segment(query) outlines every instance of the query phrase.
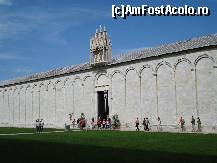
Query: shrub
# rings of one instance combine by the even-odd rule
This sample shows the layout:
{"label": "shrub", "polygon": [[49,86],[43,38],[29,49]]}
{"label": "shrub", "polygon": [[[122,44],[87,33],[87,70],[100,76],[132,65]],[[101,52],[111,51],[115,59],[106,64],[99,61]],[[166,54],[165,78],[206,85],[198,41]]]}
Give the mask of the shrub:
{"label": "shrub", "polygon": [[112,116],[113,124],[112,124],[114,129],[120,128],[120,124],[121,126],[120,121],[117,114],[115,114]]}

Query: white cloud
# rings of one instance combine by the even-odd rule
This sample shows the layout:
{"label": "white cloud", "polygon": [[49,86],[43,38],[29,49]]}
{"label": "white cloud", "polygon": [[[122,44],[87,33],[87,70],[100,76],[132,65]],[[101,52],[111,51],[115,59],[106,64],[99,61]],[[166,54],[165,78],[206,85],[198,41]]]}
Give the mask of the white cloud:
{"label": "white cloud", "polygon": [[26,68],[18,68],[14,71],[17,73],[31,73],[32,71],[32,69]]}
{"label": "white cloud", "polygon": [[100,17],[107,17],[107,13],[103,11],[100,11],[92,9],[79,8],[70,6],[61,8],[51,8],[49,9],[37,6],[27,6],[29,7],[24,7],[20,9],[10,10],[12,11],[4,10],[0,10],[0,40],[9,39],[16,39],[22,36],[26,36],[30,37],[37,38],[60,44],[66,44],[67,42],[61,34],[66,30],[70,28],[74,27],[91,20],[96,19]]}
{"label": "white cloud", "polygon": [[25,60],[30,58],[26,57],[10,54],[0,54],[0,60]]}
{"label": "white cloud", "polygon": [[0,0],[0,5],[12,5],[12,4],[11,0]]}

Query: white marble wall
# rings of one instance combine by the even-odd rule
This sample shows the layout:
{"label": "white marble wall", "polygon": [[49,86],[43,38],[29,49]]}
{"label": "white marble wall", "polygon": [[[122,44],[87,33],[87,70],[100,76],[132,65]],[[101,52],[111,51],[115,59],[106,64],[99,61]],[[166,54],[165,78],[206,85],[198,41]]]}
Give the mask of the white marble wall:
{"label": "white marble wall", "polygon": [[175,68],[175,77],[176,81],[175,86],[176,92],[176,96],[177,102],[176,100],[177,108],[177,116],[178,118],[182,116],[183,117],[185,118],[186,124],[190,124],[191,120],[191,116],[197,117],[195,98],[196,98],[195,95],[195,73],[192,68],[190,62],[189,63],[187,59],[186,61],[183,60],[182,62],[178,62]]}
{"label": "white marble wall", "polygon": [[0,117],[1,123],[3,123],[3,107],[4,109],[3,104],[3,89],[0,89],[0,114],[1,112]]}
{"label": "white marble wall", "polygon": [[130,69],[126,74],[126,83],[125,87],[126,95],[125,93],[126,99],[126,111],[125,109],[126,115],[124,121],[129,123],[133,125],[134,125],[135,120],[138,116],[139,119],[141,114],[140,103],[140,87],[139,76],[136,70],[134,69]]}
{"label": "white marble wall", "polygon": [[33,114],[32,110],[33,108],[32,103],[33,105],[32,101],[33,103],[32,96],[33,98],[32,90],[30,86],[27,86],[26,91],[26,117],[25,115],[26,126],[29,127],[31,126],[33,119],[32,114],[33,116],[32,112]]}
{"label": "white marble wall", "polygon": [[56,93],[55,86],[54,82],[49,82],[47,85],[47,95],[48,95],[46,99],[47,99],[47,103],[48,107],[47,112],[45,117],[43,117],[44,119],[44,121],[48,127],[55,127],[54,122],[55,122],[56,110],[56,103],[55,101],[56,97]]}
{"label": "white marble wall", "polygon": [[33,127],[34,123],[37,118],[43,118],[47,127],[64,127],[64,123],[68,122],[69,113],[74,113],[73,118],[77,119],[84,112],[89,122],[92,117],[97,118],[97,91],[108,90],[110,115],[117,113],[121,121],[123,127],[129,126],[134,127],[134,122],[137,117],[142,121],[143,117],[148,117],[153,126],[157,123],[156,119],[160,115],[163,124],[169,128],[177,125],[181,115],[186,121],[186,126],[190,131],[190,124],[191,116],[200,116],[204,128],[212,132],[212,128],[217,125],[217,70],[216,66],[217,56],[217,50],[213,49],[204,51],[181,54],[176,54],[162,58],[155,58],[133,63],[118,65],[107,69],[99,70],[92,72],[82,72],[75,75],[71,75],[29,83],[4,88],[0,88],[0,122],[1,126]]}
{"label": "white marble wall", "polygon": [[216,110],[217,106],[216,99],[217,92],[216,85],[216,79],[217,75],[215,74],[214,73],[213,68],[213,64],[212,60],[208,59],[201,59],[196,65],[197,82],[196,87],[197,85],[198,106],[197,104],[198,109],[198,113],[203,121],[204,125],[214,125],[215,121],[213,120],[217,117],[216,114]]}
{"label": "white marble wall", "polygon": [[9,98],[9,99],[8,103],[9,101],[8,106],[9,104],[8,113],[8,118],[7,116],[8,120],[8,124],[11,125],[13,124],[13,90],[11,89],[10,88],[8,93],[10,94],[8,94]]}
{"label": "white marble wall", "polygon": [[14,98],[14,105],[13,103],[14,109],[13,108],[14,114],[14,118],[13,123],[14,121],[14,126],[17,126],[15,125],[19,126],[20,120],[19,121],[20,117],[20,114],[19,116],[20,112],[19,109],[20,111],[20,96],[18,88],[14,88],[14,95],[13,100]]}
{"label": "white marble wall", "polygon": [[143,69],[142,67],[140,74],[141,72],[141,114],[142,118],[144,118],[148,117],[150,121],[150,123],[155,124],[156,124],[158,112],[157,105],[157,100],[156,95],[157,97],[156,82],[156,77],[154,73],[149,65],[144,65]]}
{"label": "white marble wall", "polygon": [[[123,125],[125,122],[126,111],[125,108],[125,99],[124,97],[125,85],[124,81],[125,82],[123,74],[119,71],[118,71],[111,75],[112,83],[112,87],[111,91],[112,93],[110,98],[111,98],[110,115],[118,114],[120,119]],[[121,94],[120,96],[120,92],[122,92]]]}
{"label": "white marble wall", "polygon": [[94,89],[94,84],[93,80],[91,76],[87,76],[83,81],[83,101],[86,101],[83,104],[83,110],[80,111],[85,114],[88,122],[90,122],[92,117],[94,117],[95,114],[93,109],[93,105]]}

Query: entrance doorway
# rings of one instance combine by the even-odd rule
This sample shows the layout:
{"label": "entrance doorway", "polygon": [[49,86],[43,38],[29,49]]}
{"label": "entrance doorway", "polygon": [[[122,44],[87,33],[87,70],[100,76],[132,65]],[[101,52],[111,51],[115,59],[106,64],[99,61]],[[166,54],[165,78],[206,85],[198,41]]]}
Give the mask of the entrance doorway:
{"label": "entrance doorway", "polygon": [[108,91],[99,91],[97,92],[98,100],[98,117],[103,118],[101,119],[106,119],[108,117],[109,113],[108,98]]}

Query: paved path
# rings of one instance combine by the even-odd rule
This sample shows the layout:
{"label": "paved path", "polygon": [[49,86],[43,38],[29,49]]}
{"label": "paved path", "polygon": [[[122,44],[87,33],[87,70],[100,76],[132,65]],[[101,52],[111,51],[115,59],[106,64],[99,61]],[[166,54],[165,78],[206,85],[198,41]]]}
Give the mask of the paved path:
{"label": "paved path", "polygon": [[[7,135],[10,136],[10,135],[32,135],[37,133],[8,133],[8,134],[0,134],[0,136],[7,136]],[[43,132],[39,134],[44,134],[44,133],[57,133],[57,132],[64,132],[64,131],[51,131],[51,132]],[[37,134],[38,134],[38,133]]]}

